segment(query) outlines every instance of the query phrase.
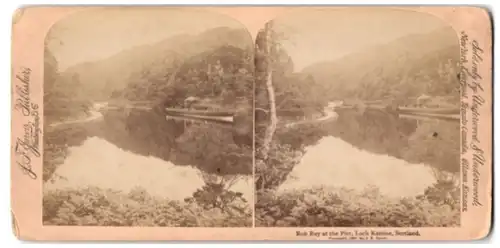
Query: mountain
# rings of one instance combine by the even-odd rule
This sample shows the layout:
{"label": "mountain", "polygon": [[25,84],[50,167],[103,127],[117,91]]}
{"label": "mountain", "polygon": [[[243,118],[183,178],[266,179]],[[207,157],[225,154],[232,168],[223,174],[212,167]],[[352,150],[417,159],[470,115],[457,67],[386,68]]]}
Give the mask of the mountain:
{"label": "mountain", "polygon": [[170,106],[176,106],[183,103],[186,98],[190,96],[209,99],[214,103],[234,105],[236,99],[251,99],[253,91],[253,69],[252,50],[248,49],[246,50],[233,46],[225,45],[214,49],[205,51],[188,58],[184,59],[182,64],[175,66],[174,70],[167,65],[161,63],[157,63],[146,68],[140,74],[132,76],[127,87],[120,91],[113,92],[113,99],[119,99],[127,101],[145,101],[155,104],[161,103]]}
{"label": "mountain", "polygon": [[166,71],[173,67],[175,63],[181,62],[188,58],[200,53],[226,45],[247,49],[253,47],[253,42],[247,31],[242,29],[234,29],[223,27],[208,30],[198,35],[179,35],[157,43],[130,48],[106,59],[97,61],[84,63],[73,66],[61,73],[61,77],[72,77],[76,75],[84,87],[83,89],[92,100],[100,100],[107,99],[113,91],[122,89],[126,87],[132,77],[136,76],[153,65],[161,64]]}
{"label": "mountain", "polygon": [[458,38],[454,31],[450,29],[440,29],[428,33],[408,35],[385,44],[376,45],[348,55],[334,61],[320,62],[304,68],[302,72],[313,76],[315,81],[331,89],[333,96],[340,98],[351,97],[365,99],[374,99],[397,95],[406,97],[419,95],[424,93],[445,95],[454,94],[454,84],[456,79],[456,65],[460,57]]}

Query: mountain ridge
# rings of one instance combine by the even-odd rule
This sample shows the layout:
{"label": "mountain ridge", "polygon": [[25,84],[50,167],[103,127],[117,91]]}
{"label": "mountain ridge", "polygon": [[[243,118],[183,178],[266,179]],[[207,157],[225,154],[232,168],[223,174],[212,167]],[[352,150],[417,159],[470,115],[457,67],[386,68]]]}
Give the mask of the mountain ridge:
{"label": "mountain ridge", "polygon": [[[434,40],[440,41],[443,43],[449,43],[443,46],[459,46],[458,40],[458,36],[456,36],[456,44],[452,44],[450,37],[450,32],[447,28],[443,28],[437,30],[425,33],[419,34],[412,34],[398,38],[387,43],[382,43],[373,45],[365,48],[359,51],[354,52],[343,56],[334,60],[323,61],[314,63],[307,66],[303,68],[300,72],[307,73],[314,67],[321,66],[321,65],[340,61],[344,61],[348,59],[354,55],[358,55],[364,53],[368,51],[373,51],[374,49],[384,47],[384,48],[393,46],[399,43],[405,43],[412,40],[416,37],[421,39],[427,37],[431,37],[436,35],[442,37]],[[436,49],[443,48],[442,44],[439,46],[433,47],[427,50],[432,50]],[[445,30],[444,35],[442,34]]]}
{"label": "mountain ridge", "polygon": [[407,35],[388,43],[375,45],[367,48],[347,55],[341,58],[331,61],[324,61],[313,64],[304,68],[301,73],[310,74],[319,83],[332,88],[346,88],[351,90],[355,90],[363,85],[368,85],[374,82],[378,83],[381,81],[394,82],[398,83],[407,77],[420,79],[426,76],[436,79],[438,73],[439,67],[448,63],[458,63],[460,54],[458,38],[453,30],[449,29],[439,29],[428,33]]}
{"label": "mountain ridge", "polygon": [[76,74],[87,90],[90,91],[89,95],[93,95],[97,98],[107,98],[112,91],[125,88],[128,84],[130,79],[134,74],[141,73],[146,68],[153,64],[160,63],[168,70],[173,67],[175,63],[185,60],[199,53],[225,45],[229,45],[245,49],[250,49],[253,45],[253,41],[246,30],[242,29],[224,27],[220,27],[205,31],[197,35],[181,34],[152,44],[135,46],[125,49],[121,52],[104,59],[81,63],[70,67],[59,73],[63,77],[70,77]]}

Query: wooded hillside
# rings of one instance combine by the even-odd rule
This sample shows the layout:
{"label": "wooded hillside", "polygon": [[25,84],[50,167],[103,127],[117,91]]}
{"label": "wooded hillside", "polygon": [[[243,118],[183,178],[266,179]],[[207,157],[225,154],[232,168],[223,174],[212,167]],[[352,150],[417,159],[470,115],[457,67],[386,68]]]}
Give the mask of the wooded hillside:
{"label": "wooded hillside", "polygon": [[322,62],[308,66],[302,72],[312,75],[318,83],[327,87],[332,98],[343,99],[379,100],[385,98],[392,98],[403,102],[409,97],[417,97],[423,94],[434,96],[453,96],[458,101],[459,80],[458,75],[458,66],[460,53],[457,35],[451,29],[435,30],[429,33],[409,35],[386,44],[377,45],[330,62]]}

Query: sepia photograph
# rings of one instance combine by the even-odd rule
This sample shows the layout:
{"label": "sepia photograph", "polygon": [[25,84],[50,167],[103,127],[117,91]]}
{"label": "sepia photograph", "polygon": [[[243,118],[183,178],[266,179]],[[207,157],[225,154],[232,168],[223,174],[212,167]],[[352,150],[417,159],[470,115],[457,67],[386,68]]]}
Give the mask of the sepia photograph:
{"label": "sepia photograph", "polygon": [[334,10],[330,9],[302,10],[283,14],[268,22],[258,35],[256,43],[256,160],[255,186],[256,190],[255,223],[257,227],[459,227],[461,218],[460,203],[460,41],[456,31],[440,18],[422,12],[384,8],[346,8]]}
{"label": "sepia photograph", "polygon": [[492,101],[492,20],[487,8],[468,6],[356,6],[118,6],[25,6],[16,10],[12,18],[11,118],[11,208],[12,230],[18,239],[29,241],[203,241],[396,240],[476,240],[487,238],[492,229],[493,175]]}
{"label": "sepia photograph", "polygon": [[253,222],[253,148],[254,40],[242,24],[220,13],[184,8],[117,8],[82,9],[56,22],[46,35],[44,52],[43,221],[44,226],[147,226],[182,227],[251,227]]}

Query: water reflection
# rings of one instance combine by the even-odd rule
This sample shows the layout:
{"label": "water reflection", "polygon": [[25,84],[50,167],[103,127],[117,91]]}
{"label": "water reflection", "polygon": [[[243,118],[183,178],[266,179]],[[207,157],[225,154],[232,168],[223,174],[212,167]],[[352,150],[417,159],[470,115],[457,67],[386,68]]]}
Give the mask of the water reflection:
{"label": "water reflection", "polygon": [[385,194],[399,196],[422,194],[426,187],[450,175],[452,176],[460,170],[459,163],[460,156],[459,151],[459,122],[439,120],[428,120],[424,121],[404,118],[381,111],[370,111],[359,112],[351,110],[343,110],[338,112],[338,118],[333,121],[329,121],[318,124],[303,125],[277,131],[277,137],[280,142],[291,145],[296,149],[304,149],[305,153],[298,165],[293,168],[286,180],[280,187],[281,190],[289,189],[308,188],[315,186],[333,186],[360,189],[372,185],[379,187]]}
{"label": "water reflection", "polygon": [[70,146],[80,145],[87,139],[91,137],[99,137],[123,150],[139,155],[153,157],[170,162],[178,166],[194,166],[204,172],[222,175],[230,175],[239,174],[250,175],[252,171],[252,151],[250,146],[238,146],[234,144],[231,133],[226,130],[206,124],[187,124],[181,121],[167,120],[161,110],[156,109],[150,110],[111,109],[103,112],[103,118],[94,122],[62,126],[58,127],[46,137],[46,144],[66,144]]}
{"label": "water reflection", "polygon": [[382,111],[366,111],[361,114],[351,111],[346,111],[340,114],[338,121],[327,127],[329,134],[340,138],[361,149],[374,153],[381,154],[385,154],[414,163],[424,163],[449,172],[459,172],[459,122],[432,119],[420,121],[410,119],[400,118],[396,115],[386,113]]}
{"label": "water reflection", "polygon": [[287,130],[278,131],[279,140],[297,147],[315,145],[320,138],[327,136],[331,136],[339,138],[356,147],[371,153],[384,154],[413,163],[424,163],[448,172],[458,172],[460,155],[459,150],[460,141],[459,122],[434,119],[424,120],[417,120],[404,118],[378,110],[359,112],[351,110],[338,110],[339,117],[335,121],[331,121],[320,124],[306,125]]}
{"label": "water reflection", "polygon": [[[223,129],[203,124],[192,124],[166,119],[164,113],[158,109],[148,110],[133,110],[121,108],[102,110],[102,118],[83,123],[71,123],[50,128],[45,137],[47,159],[43,170],[50,168],[46,177],[51,179],[45,185],[46,189],[73,188],[94,186],[127,192],[138,186],[146,190],[150,194],[177,200],[183,200],[205,184],[229,182],[223,184],[226,189],[242,193],[249,202],[252,198],[252,148],[234,144],[231,133]],[[67,154],[63,157],[59,156],[61,148]],[[56,159],[61,161],[54,164]]]}

